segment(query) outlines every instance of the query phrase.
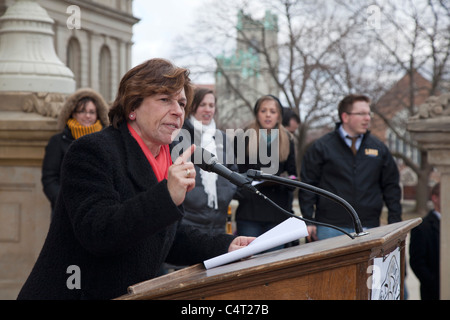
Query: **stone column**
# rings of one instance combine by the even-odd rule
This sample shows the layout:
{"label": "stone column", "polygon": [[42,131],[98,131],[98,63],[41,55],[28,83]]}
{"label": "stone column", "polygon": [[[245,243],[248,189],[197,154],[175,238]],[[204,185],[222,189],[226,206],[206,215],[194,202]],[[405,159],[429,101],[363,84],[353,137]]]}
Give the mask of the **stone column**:
{"label": "stone column", "polygon": [[441,219],[440,244],[440,299],[445,300],[450,299],[450,96],[450,95],[450,92],[437,97],[433,96],[428,98],[423,105],[419,106],[419,113],[408,121],[408,129],[415,140],[428,151],[428,162],[437,168],[441,176],[441,211],[442,215]]}
{"label": "stone column", "polygon": [[55,53],[54,40],[53,21],[42,7],[33,0],[17,0],[14,4],[10,6],[0,20],[0,91],[19,91],[73,93],[75,86],[74,76],[71,70],[64,65]]}

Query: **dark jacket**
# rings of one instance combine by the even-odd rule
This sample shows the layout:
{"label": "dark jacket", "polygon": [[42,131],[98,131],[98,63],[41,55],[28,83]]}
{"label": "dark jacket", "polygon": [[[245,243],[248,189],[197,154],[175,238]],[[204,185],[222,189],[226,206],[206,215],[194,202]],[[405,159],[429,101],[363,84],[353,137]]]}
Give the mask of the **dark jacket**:
{"label": "dark jacket", "polygon": [[57,198],[59,193],[60,185],[60,171],[63,159],[70,145],[74,140],[74,139],[67,125],[62,132],[51,137],[45,150],[45,155],[43,160],[42,173],[42,177],[41,179],[44,192],[51,204],[52,211],[54,211]]}
{"label": "dark jacket", "polygon": [[410,246],[409,250],[410,256],[410,266],[420,282],[421,299],[426,300],[439,300],[440,289],[439,285],[440,277],[439,278],[440,270],[439,264],[440,258],[440,221],[433,211],[430,211],[419,226],[411,230]]}
{"label": "dark jacket", "polygon": [[[194,189],[187,193],[183,206],[185,211],[184,217],[182,221],[183,224],[191,225],[209,234],[223,234],[225,230],[228,206],[236,193],[237,186],[233,184],[218,174],[216,184],[218,203],[218,209],[211,208],[207,206],[208,199],[203,185],[199,167],[195,165],[196,175],[195,180],[196,184]],[[223,131],[217,130],[215,134],[220,134],[219,140],[215,138],[216,142],[217,156],[222,164],[233,171],[237,171],[237,165],[233,163],[227,163],[226,155],[227,149],[226,135]],[[185,120],[183,127],[188,135],[187,137],[190,141],[189,145],[194,144],[194,128],[192,124],[189,120]],[[177,145],[179,141],[178,137],[171,146]]]}
{"label": "dark jacket", "polygon": [[[173,202],[168,191],[166,179],[158,183],[147,159],[137,143],[129,132],[125,122],[118,129],[109,127],[100,132],[84,136],[73,142],[64,159],[61,174],[61,189],[55,212],[46,241],[35,265],[19,295],[18,299],[111,299],[127,293],[128,286],[153,278],[157,275],[164,260],[179,265],[193,264],[226,252],[233,238],[227,235],[213,238],[186,226],[178,226],[183,214],[182,207],[177,207]],[[70,276],[67,269],[71,266],[77,266],[81,272],[81,289],[68,290],[67,283]]]}
{"label": "dark jacket", "polygon": [[[278,224],[288,218],[288,216],[274,207],[261,196],[246,190],[240,188],[236,197],[239,202],[238,208],[236,210],[236,220],[242,220],[260,222],[266,222]],[[264,182],[256,187],[260,192],[285,210],[290,211],[292,207],[292,198],[290,193],[294,188],[287,186],[268,182]],[[276,175],[280,175],[285,172],[289,175],[297,176],[296,167],[294,143],[292,138],[289,143],[290,152],[286,161],[280,162]],[[246,173],[249,169],[258,170],[269,165],[263,164],[259,158],[259,153],[257,163],[251,164],[247,155],[244,164],[238,164],[239,172]],[[270,157],[270,148],[268,154]]]}
{"label": "dark jacket", "polygon": [[64,156],[74,139],[70,130],[67,125],[67,120],[71,118],[79,100],[86,97],[90,98],[95,102],[98,118],[104,128],[109,124],[108,114],[109,106],[100,94],[89,88],[81,88],[68,97],[61,109],[58,119],[58,128],[61,132],[51,137],[45,150],[45,155],[43,161],[41,182],[42,182],[44,192],[51,204],[52,212],[52,217],[54,212],[60,186],[60,172],[62,163]]}
{"label": "dark jacket", "polygon": [[[399,184],[399,172],[396,164],[386,145],[373,136],[368,131],[364,136],[360,148],[355,156],[339,134],[338,124],[335,131],[329,133],[317,140],[309,147],[304,156],[300,176],[302,182],[324,189],[346,200],[355,210],[359,216],[363,227],[371,228],[379,226],[384,201],[388,210],[388,223],[401,222],[401,190]],[[351,216],[342,206],[328,199],[300,189],[299,194],[299,203],[303,217],[341,227],[353,227]]]}

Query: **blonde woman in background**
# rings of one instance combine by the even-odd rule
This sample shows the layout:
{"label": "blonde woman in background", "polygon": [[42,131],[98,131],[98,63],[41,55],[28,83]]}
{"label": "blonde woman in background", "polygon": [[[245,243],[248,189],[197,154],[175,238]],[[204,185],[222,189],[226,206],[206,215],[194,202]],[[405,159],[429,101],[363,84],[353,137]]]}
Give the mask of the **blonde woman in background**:
{"label": "blonde woman in background", "polygon": [[[282,124],[283,108],[277,97],[270,95],[265,95],[258,99],[254,108],[255,120],[246,130],[254,130],[256,133],[257,141],[246,141],[246,145],[245,164],[240,164],[238,160],[239,172],[244,173],[249,169],[260,170],[268,165],[261,160],[261,155],[267,155],[275,162],[269,165],[274,168],[278,168],[274,174],[279,175],[286,172],[290,176],[296,176],[296,168],[294,142],[286,129]],[[238,195],[239,205],[236,212],[237,231],[239,235],[258,236],[267,231],[286,219],[288,217],[272,207],[260,196],[245,190],[239,190]],[[292,211],[292,201],[289,193],[293,188],[287,186],[276,184],[262,183],[256,186],[258,190],[277,204],[286,210]],[[250,159],[256,159],[256,164]],[[251,148],[256,144],[257,148]],[[261,148],[267,148],[267,150],[261,150]]]}

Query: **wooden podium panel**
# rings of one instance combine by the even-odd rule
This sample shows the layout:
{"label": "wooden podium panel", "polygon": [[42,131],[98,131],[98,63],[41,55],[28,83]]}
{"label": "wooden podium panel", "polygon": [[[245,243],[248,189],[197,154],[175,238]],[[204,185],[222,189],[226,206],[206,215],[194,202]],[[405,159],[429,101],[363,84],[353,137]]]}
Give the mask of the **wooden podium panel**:
{"label": "wooden podium panel", "polygon": [[289,299],[296,300],[312,299],[323,300],[339,299],[352,300],[366,300],[371,298],[370,279],[374,259],[386,256],[398,248],[400,252],[400,273],[401,277],[400,296],[403,300],[405,265],[405,237],[410,230],[422,222],[417,218],[368,230],[370,234],[352,239],[345,235],[254,256],[244,260],[206,270],[202,264],[195,265],[164,276],[140,283],[129,287],[129,293],[117,299],[122,300],[173,299],[188,299],[267,300]]}

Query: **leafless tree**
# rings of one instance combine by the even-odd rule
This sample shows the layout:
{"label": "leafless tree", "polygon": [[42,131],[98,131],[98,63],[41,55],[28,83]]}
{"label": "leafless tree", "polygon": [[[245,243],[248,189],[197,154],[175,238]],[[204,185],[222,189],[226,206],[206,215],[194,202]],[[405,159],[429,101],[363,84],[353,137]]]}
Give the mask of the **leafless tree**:
{"label": "leafless tree", "polygon": [[[422,103],[425,98],[432,95],[438,95],[448,82],[450,75],[450,11],[448,2],[437,0],[416,0],[384,1],[370,1],[372,7],[371,18],[376,19],[374,26],[366,31],[367,45],[375,49],[369,57],[374,61],[382,61],[382,71],[385,76],[380,79],[371,94],[374,98],[373,110],[389,129],[403,144],[419,150],[420,156],[420,162],[415,161],[409,155],[394,149],[392,154],[399,159],[416,173],[418,177],[416,201],[416,211],[423,215],[427,210],[428,188],[428,180],[432,167],[428,162],[427,151],[410,139],[406,129],[406,124],[409,118],[417,112],[418,104]],[[359,1],[356,5],[346,2],[345,7],[354,12],[360,12],[364,10]],[[393,86],[391,79],[400,80],[395,75],[404,76],[405,84]],[[397,116],[389,117],[386,113],[393,110],[386,110],[386,106],[398,111]],[[384,85],[384,80],[391,85]]]}
{"label": "leafless tree", "polygon": [[[277,84],[280,98],[285,106],[295,111],[303,121],[296,136],[298,147],[298,168],[312,130],[326,127],[331,129],[337,118],[337,102],[348,93],[364,93],[372,97],[374,111],[390,130],[406,143],[421,150],[421,163],[416,163],[405,154],[393,153],[419,175],[418,210],[422,213],[426,208],[426,192],[428,175],[431,169],[427,162],[427,153],[405,135],[406,120],[416,112],[418,95],[436,95],[450,78],[449,70],[450,40],[450,6],[444,0],[359,1],[353,0],[250,0],[246,1],[232,0],[226,2],[213,0],[205,4],[204,10],[199,10],[196,33],[179,41],[178,59],[187,56],[197,58],[188,65],[195,74],[210,73],[220,70],[227,77],[217,58],[220,54],[228,54],[235,50],[237,40],[246,42],[264,60],[265,70]],[[263,17],[265,9],[277,14],[279,30],[278,39],[279,61],[273,61],[270,48],[265,42],[253,43],[236,26],[236,15],[240,9],[256,17]],[[381,104],[388,93],[392,94],[393,85],[407,74],[409,82],[407,87],[391,97],[390,103],[401,105],[406,111],[393,119],[382,111]],[[241,86],[235,85],[231,76],[228,80],[230,87],[243,102],[243,106],[251,109],[255,101],[249,101]],[[417,88],[417,74],[427,77],[431,85],[425,88]]]}
{"label": "leafless tree", "polygon": [[[355,65],[357,59],[367,56],[369,49],[354,41],[355,34],[364,22],[360,14],[341,9],[341,5],[326,0],[316,1],[274,0],[266,1],[218,1],[208,6],[208,15],[202,17],[198,25],[198,34],[189,38],[190,49],[182,42],[185,49],[181,51],[197,52],[201,48],[201,63],[189,65],[195,71],[198,67],[204,71],[205,63],[222,71],[228,77],[215,58],[222,53],[215,47],[218,43],[221,50],[233,49],[233,40],[246,41],[249,46],[264,59],[265,71],[270,74],[277,84],[280,97],[285,107],[292,108],[302,119],[302,124],[296,138],[299,146],[298,160],[300,161],[306,146],[307,133],[310,129],[331,125],[336,119],[336,106],[339,99],[355,87],[351,82],[355,79],[349,75],[356,72],[347,68]],[[273,61],[271,57],[271,49],[264,41],[254,44],[242,31],[237,29],[235,17],[238,10],[263,15],[265,10],[269,10],[278,15],[279,31],[278,47],[279,53],[279,61]],[[248,101],[244,92],[229,79],[229,84],[237,96],[244,101],[244,105],[251,109],[255,101]],[[352,46],[351,52],[343,48],[344,41]],[[364,64],[358,67],[363,74]],[[206,34],[214,36],[207,39]],[[346,60],[346,65],[342,64],[342,60]],[[210,29],[211,33],[205,31]]]}

